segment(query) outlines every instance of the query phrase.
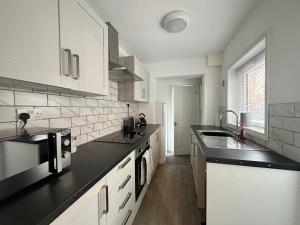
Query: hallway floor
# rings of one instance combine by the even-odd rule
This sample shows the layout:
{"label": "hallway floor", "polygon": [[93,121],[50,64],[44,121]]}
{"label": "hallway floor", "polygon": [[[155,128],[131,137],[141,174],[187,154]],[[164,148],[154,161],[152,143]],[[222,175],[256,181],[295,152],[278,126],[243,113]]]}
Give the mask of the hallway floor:
{"label": "hallway floor", "polygon": [[200,225],[201,218],[200,211],[196,205],[196,196],[191,166],[190,165],[189,157],[185,156],[173,156],[167,158],[165,165],[159,165],[152,179],[152,181],[144,198],[140,208],[137,214],[133,225]]}

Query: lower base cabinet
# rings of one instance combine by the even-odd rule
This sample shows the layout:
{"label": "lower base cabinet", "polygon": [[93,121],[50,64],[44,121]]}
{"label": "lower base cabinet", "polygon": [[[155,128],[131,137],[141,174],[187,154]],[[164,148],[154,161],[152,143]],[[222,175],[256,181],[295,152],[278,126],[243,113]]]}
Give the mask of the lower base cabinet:
{"label": "lower base cabinet", "polygon": [[89,190],[80,198],[61,214],[56,220],[51,223],[51,225],[70,225],[68,224],[77,225],[107,225],[107,215],[108,205],[106,205],[108,188],[106,181],[106,177],[104,177],[95,185]]}
{"label": "lower base cabinet", "polygon": [[[137,202],[135,200],[135,152],[133,151],[115,167],[103,178],[67,209],[54,221],[49,225],[131,225],[133,222],[136,214],[147,189],[148,185],[147,183]],[[154,168],[157,166],[160,156],[160,129],[150,136],[150,144],[152,149]]]}

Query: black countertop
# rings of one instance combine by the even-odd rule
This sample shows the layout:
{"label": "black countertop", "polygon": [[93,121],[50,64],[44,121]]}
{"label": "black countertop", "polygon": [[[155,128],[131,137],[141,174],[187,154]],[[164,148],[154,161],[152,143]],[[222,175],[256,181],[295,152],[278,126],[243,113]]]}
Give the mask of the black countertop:
{"label": "black countertop", "polygon": [[134,144],[120,144],[97,142],[89,142],[79,147],[76,153],[72,154],[72,164],[68,170],[61,174],[51,176],[31,186],[10,198],[0,203],[0,225],[34,225],[49,224],[73,203],[102,178],[113,168],[137,147],[154,133],[161,126],[148,124],[146,128],[144,137]]}
{"label": "black countertop", "polygon": [[293,170],[300,171],[300,164],[297,162],[283,156],[275,152],[268,150],[261,146],[255,145],[263,151],[243,150],[233,150],[213,148],[209,148],[205,145],[200,136],[197,132],[197,130],[223,130],[222,128],[211,126],[192,125],[191,128],[198,141],[199,144],[202,150],[202,153],[205,157],[207,162],[227,164],[249,166],[258,167],[273,168],[278,169]]}

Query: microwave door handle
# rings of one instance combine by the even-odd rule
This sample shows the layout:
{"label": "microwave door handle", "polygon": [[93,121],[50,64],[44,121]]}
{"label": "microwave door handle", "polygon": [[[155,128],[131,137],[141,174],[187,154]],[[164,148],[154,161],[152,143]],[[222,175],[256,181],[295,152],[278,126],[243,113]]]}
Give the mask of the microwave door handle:
{"label": "microwave door handle", "polygon": [[48,154],[49,172],[52,173],[58,173],[62,171],[62,164],[61,145],[61,133],[57,132],[59,133],[49,133],[48,136]]}

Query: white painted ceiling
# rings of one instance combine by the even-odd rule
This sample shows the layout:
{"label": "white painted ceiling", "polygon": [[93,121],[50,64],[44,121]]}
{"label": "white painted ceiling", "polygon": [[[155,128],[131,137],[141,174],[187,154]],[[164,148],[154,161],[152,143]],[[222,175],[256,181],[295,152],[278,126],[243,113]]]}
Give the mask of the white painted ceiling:
{"label": "white painted ceiling", "polygon": [[[259,0],[87,0],[103,19],[112,23],[119,33],[120,45],[130,54],[136,55],[143,63],[149,63],[176,60],[200,57],[208,54],[223,51],[232,36]],[[188,12],[191,17],[191,22],[189,27],[181,33],[173,34],[167,32],[161,28],[160,24],[163,16],[173,10],[182,10]]]}

